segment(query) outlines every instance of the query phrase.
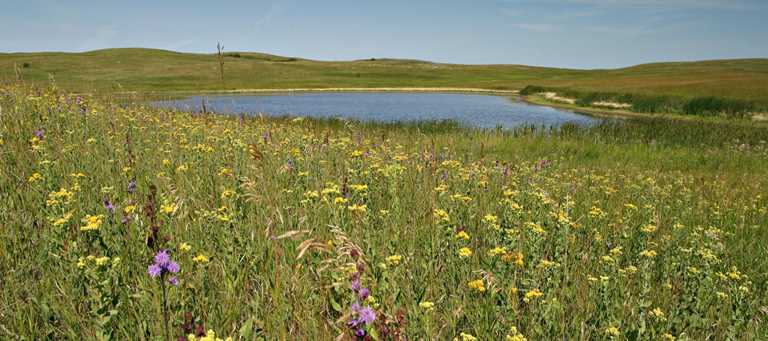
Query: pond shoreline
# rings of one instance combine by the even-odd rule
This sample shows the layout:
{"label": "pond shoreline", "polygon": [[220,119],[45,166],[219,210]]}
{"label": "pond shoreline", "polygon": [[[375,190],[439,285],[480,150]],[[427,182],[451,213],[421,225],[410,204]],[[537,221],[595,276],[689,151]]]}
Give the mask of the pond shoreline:
{"label": "pond shoreline", "polygon": [[[256,94],[322,93],[360,92],[365,93],[380,92],[385,93],[389,92],[396,93],[408,92],[419,93],[446,93],[493,94],[510,96],[515,100],[523,103],[542,106],[569,111],[575,113],[590,116],[596,118],[613,118],[624,119],[642,117],[640,118],[660,117],[672,119],[693,120],[702,120],[702,118],[670,113],[660,113],[656,114],[640,113],[627,110],[577,106],[571,104],[559,103],[547,100],[535,95],[524,96],[519,94],[519,90],[512,90],[477,88],[441,87],[340,87],[338,88],[263,88],[219,90],[179,90],[157,91],[128,91],[115,93],[125,95],[138,94],[148,96],[163,97],[179,97],[197,95],[220,95],[235,94],[239,95]],[[761,120],[745,120],[748,122],[761,124]],[[720,121],[717,118],[713,120]]]}
{"label": "pond shoreline", "polygon": [[212,94],[239,94],[260,93],[291,93],[296,92],[301,93],[324,92],[413,92],[436,93],[444,92],[447,93],[471,93],[504,94],[519,94],[519,90],[506,90],[494,89],[472,88],[438,87],[372,87],[368,88],[352,87],[343,87],[339,88],[266,88],[244,89],[220,90],[180,90],[158,91],[133,91],[117,92],[117,94],[121,94],[172,95],[189,95]]}
{"label": "pond shoreline", "polygon": [[243,91],[224,93],[181,94],[171,95],[174,99],[158,100],[152,103],[156,106],[195,111],[199,110],[223,113],[246,113],[265,112],[271,116],[290,115],[313,117],[343,117],[357,119],[364,121],[432,121],[451,120],[470,127],[492,128],[499,126],[507,128],[515,126],[532,124],[536,125],[557,126],[569,122],[591,125],[597,122],[595,117],[568,110],[562,110],[523,102],[516,95],[508,93],[488,92],[445,91],[448,88],[432,88],[434,91],[413,91],[414,88],[398,88],[398,91],[381,91],[382,87],[363,91],[350,91],[345,87],[343,91],[284,91],[274,92],[264,90],[256,93]]}

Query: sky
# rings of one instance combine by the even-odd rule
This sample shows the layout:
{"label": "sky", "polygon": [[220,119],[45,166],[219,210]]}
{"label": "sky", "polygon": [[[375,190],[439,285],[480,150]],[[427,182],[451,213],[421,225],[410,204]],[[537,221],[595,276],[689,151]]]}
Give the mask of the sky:
{"label": "sky", "polygon": [[651,62],[738,58],[768,58],[768,0],[378,0],[218,0],[0,0],[0,52],[81,51],[119,47],[148,47],[187,52],[215,52],[217,42],[222,42],[226,51],[255,51],[287,56],[324,60],[346,60],[389,57],[471,64],[516,64],[576,68],[615,68]]}

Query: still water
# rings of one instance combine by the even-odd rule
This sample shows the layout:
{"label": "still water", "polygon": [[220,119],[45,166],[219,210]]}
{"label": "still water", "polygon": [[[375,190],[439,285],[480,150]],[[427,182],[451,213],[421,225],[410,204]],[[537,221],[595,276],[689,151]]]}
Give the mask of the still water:
{"label": "still water", "polygon": [[302,116],[320,118],[344,118],[366,121],[395,122],[452,120],[469,127],[490,128],[500,127],[509,128],[522,125],[551,126],[559,126],[568,122],[584,125],[596,124],[600,121],[592,117],[565,110],[525,103],[503,96],[480,94],[452,93],[353,92],[310,92],[308,93],[290,93],[247,95],[217,95],[195,96],[179,99],[153,102],[156,106],[193,111],[200,111],[203,100],[208,111],[227,114],[263,114],[275,116]]}

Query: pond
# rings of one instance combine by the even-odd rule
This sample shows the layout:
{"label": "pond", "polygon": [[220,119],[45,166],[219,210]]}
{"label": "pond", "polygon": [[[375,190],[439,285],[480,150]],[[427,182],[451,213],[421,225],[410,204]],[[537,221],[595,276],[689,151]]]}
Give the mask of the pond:
{"label": "pond", "polygon": [[320,118],[344,118],[365,121],[395,122],[451,120],[468,127],[487,128],[511,128],[522,125],[551,126],[557,127],[565,123],[573,123],[581,125],[592,125],[598,123],[599,119],[566,110],[525,103],[505,96],[484,94],[452,93],[369,92],[305,92],[303,93],[274,93],[266,94],[193,96],[185,98],[152,102],[155,106],[192,111],[200,111],[203,100],[208,111],[226,114],[256,114],[261,113],[273,116],[302,116]]}

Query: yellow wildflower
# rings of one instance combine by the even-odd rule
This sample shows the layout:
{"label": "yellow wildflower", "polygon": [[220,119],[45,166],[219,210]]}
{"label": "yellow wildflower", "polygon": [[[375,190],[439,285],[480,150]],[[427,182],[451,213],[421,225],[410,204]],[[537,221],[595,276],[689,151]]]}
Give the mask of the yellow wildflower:
{"label": "yellow wildflower", "polygon": [[642,256],[648,258],[652,258],[656,257],[657,254],[656,251],[652,250],[644,250],[639,254]]}
{"label": "yellow wildflower", "polygon": [[502,247],[496,247],[490,250],[489,251],[489,255],[494,256],[501,255],[505,255],[507,252],[506,248]]}
{"label": "yellow wildflower", "polygon": [[99,257],[95,259],[95,263],[97,266],[101,266],[106,264],[109,262],[110,258],[105,256],[103,257]]}
{"label": "yellow wildflower", "polygon": [[518,251],[514,252],[509,252],[502,256],[502,260],[505,261],[509,261],[513,262],[516,266],[521,267],[525,266],[524,265],[524,257],[522,253]]}
{"label": "yellow wildflower", "polygon": [[434,303],[429,301],[423,301],[419,303],[419,307],[425,310],[429,311],[433,310],[434,306]]}
{"label": "yellow wildflower", "polygon": [[232,190],[223,190],[220,196],[221,199],[225,199],[231,197],[235,195],[235,192]]}
{"label": "yellow wildflower", "polygon": [[104,215],[87,215],[80,221],[86,224],[80,227],[81,232],[82,231],[86,231],[95,230],[99,228],[102,223],[102,219],[104,218]]}
{"label": "yellow wildflower", "polygon": [[205,335],[206,336],[197,337],[193,334],[189,334],[187,337],[187,341],[231,341],[234,339],[231,337],[227,337],[226,339],[218,338],[213,330],[208,330]]}
{"label": "yellow wildflower", "polygon": [[56,227],[62,226],[69,222],[70,217],[71,219],[72,213],[73,212],[67,212],[61,218],[54,220],[52,224],[55,228]]}
{"label": "yellow wildflower", "polygon": [[387,257],[386,260],[390,265],[399,265],[402,259],[402,256],[400,255],[394,255]]}
{"label": "yellow wildflower", "polygon": [[171,215],[175,213],[177,209],[178,208],[176,204],[162,204],[160,210],[162,212]]}
{"label": "yellow wildflower", "polygon": [[457,341],[477,341],[478,339],[472,335],[467,333],[462,332],[462,333],[459,334],[461,335],[453,340]]}
{"label": "yellow wildflower", "polygon": [[662,309],[657,307],[650,311],[649,314],[651,316],[658,320],[665,320],[665,315]]}
{"label": "yellow wildflower", "polygon": [[33,183],[39,181],[43,179],[42,175],[39,173],[35,172],[28,178],[28,182],[31,183]]}
{"label": "yellow wildflower", "polygon": [[363,204],[362,205],[358,204],[354,204],[349,206],[348,205],[348,210],[352,212],[361,213],[365,213],[367,210],[367,205]]}
{"label": "yellow wildflower", "polygon": [[465,258],[471,256],[472,254],[472,250],[467,247],[463,247],[459,249],[458,254],[461,258]]}
{"label": "yellow wildflower", "polygon": [[477,291],[478,292],[483,293],[487,290],[486,289],[484,282],[481,278],[476,280],[471,281],[468,283],[468,287]]}
{"label": "yellow wildflower", "polygon": [[617,327],[613,326],[612,326],[605,329],[605,334],[610,337],[616,337],[620,336],[620,331]]}
{"label": "yellow wildflower", "polygon": [[510,330],[510,331],[507,335],[506,334],[505,341],[527,341],[527,340],[524,335],[519,332],[517,328],[513,326]]}
{"label": "yellow wildflower", "polygon": [[462,230],[456,234],[456,238],[459,239],[469,240],[470,238],[469,234],[466,231]]}
{"label": "yellow wildflower", "polygon": [[538,289],[532,289],[525,293],[524,297],[524,301],[527,302],[540,297],[543,296],[543,292],[542,292]]}
{"label": "yellow wildflower", "polygon": [[450,218],[448,213],[445,210],[441,209],[434,209],[433,214],[434,218],[435,218],[440,222],[450,222]]}
{"label": "yellow wildflower", "polygon": [[202,254],[199,254],[192,259],[192,260],[197,263],[204,264],[209,262],[210,261],[209,257],[206,256]]}

